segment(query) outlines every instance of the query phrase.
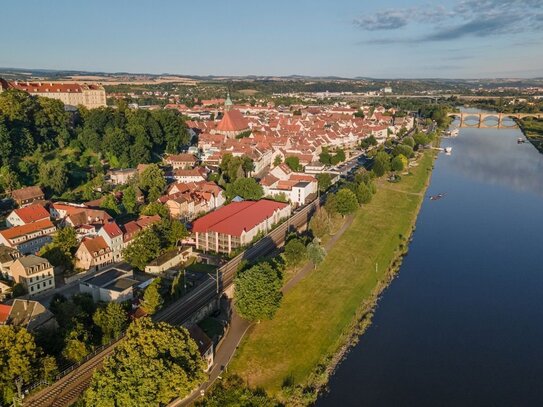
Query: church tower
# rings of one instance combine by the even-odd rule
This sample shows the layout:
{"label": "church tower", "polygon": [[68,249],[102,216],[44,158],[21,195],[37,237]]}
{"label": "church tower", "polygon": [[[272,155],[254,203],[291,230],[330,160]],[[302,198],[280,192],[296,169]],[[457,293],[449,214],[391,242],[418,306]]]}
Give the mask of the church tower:
{"label": "church tower", "polygon": [[228,93],[227,92],[227,97],[224,104],[225,111],[227,111],[231,110],[233,104],[230,98],[230,94]]}

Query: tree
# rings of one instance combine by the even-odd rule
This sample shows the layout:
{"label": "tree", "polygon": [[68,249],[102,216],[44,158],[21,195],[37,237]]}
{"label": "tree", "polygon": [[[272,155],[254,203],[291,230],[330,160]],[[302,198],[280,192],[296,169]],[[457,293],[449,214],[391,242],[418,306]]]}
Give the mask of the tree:
{"label": "tree", "polygon": [[390,170],[390,158],[388,154],[382,151],[375,156],[372,167],[372,170],[376,176],[380,177]]}
{"label": "tree", "polygon": [[283,256],[286,262],[289,267],[296,267],[305,260],[306,256],[306,247],[302,240],[298,238],[294,238],[289,240],[286,244],[284,248]]}
{"label": "tree", "polygon": [[128,320],[126,312],[120,304],[115,302],[109,302],[106,307],[100,308],[97,309],[93,316],[93,322],[102,330],[102,343],[105,344],[118,337],[127,326]]}
{"label": "tree", "polygon": [[[141,174],[140,173],[139,179],[138,186],[146,195],[148,202],[154,202],[158,198],[156,195],[160,196],[166,185],[166,182],[164,176],[164,172],[155,164],[149,164]],[[149,197],[151,189],[154,196],[150,197],[156,199],[150,199]]]}
{"label": "tree", "polygon": [[135,187],[131,186],[129,186],[123,191],[122,202],[123,206],[126,212],[130,214],[132,214],[136,213],[137,205],[137,196],[136,192]]}
{"label": "tree", "polygon": [[107,194],[102,201],[100,205],[101,208],[106,210],[110,215],[114,217],[120,214],[120,210],[116,197],[112,194]]}
{"label": "tree", "polygon": [[41,248],[39,254],[47,259],[54,266],[63,266],[70,270],[73,268],[73,256],[79,243],[75,229],[71,227],[58,228],[52,242]]}
{"label": "tree", "polygon": [[315,213],[311,218],[309,225],[312,232],[315,237],[322,238],[326,235],[330,233],[330,217],[325,207],[319,207]]}
{"label": "tree", "polygon": [[109,406],[114,405],[120,407],[166,405],[174,398],[184,398],[204,380],[203,362],[198,350],[198,346],[185,328],[173,326],[163,322],[154,323],[148,318],[142,318],[133,322],[128,328],[125,339],[116,346],[112,354],[105,359],[102,369],[96,370],[84,398],[87,406]]}
{"label": "tree", "polygon": [[357,187],[356,194],[357,200],[359,204],[367,204],[371,201],[372,197],[372,193],[370,189],[367,184],[363,183],[359,183]]}
{"label": "tree", "polygon": [[0,405],[2,401],[7,405],[11,405],[13,395],[15,391],[15,380],[20,379],[23,385],[29,384],[56,369],[50,358],[42,359],[42,351],[36,344],[32,335],[24,328],[19,328],[9,325],[0,325]]}
{"label": "tree", "polygon": [[63,356],[68,360],[75,363],[80,361],[86,356],[90,353],[90,348],[87,344],[88,340],[88,335],[86,331],[81,326],[77,326],[68,334],[65,347],[62,353]]}
{"label": "tree", "polygon": [[282,163],[282,159],[280,155],[279,155],[277,156],[276,156],[274,160],[273,165],[275,167],[281,164]]}
{"label": "tree", "polygon": [[409,136],[402,138],[402,144],[409,146],[412,148],[414,148],[415,144],[413,137]]}
{"label": "tree", "polygon": [[147,287],[144,293],[143,300],[141,307],[147,314],[152,315],[158,311],[162,305],[164,301],[160,293],[161,278],[157,278]]}
{"label": "tree", "polygon": [[393,152],[393,156],[397,156],[401,154],[407,157],[408,158],[412,158],[414,155],[413,148],[408,145],[400,144],[394,147]]}
{"label": "tree", "polygon": [[149,228],[139,232],[133,240],[123,251],[124,259],[130,264],[140,270],[144,270],[146,265],[152,260],[159,256],[161,252],[161,241],[159,235],[158,237],[153,228]]}
{"label": "tree", "polygon": [[315,270],[319,264],[323,262],[326,255],[326,250],[320,245],[320,241],[317,237],[313,241],[308,244],[307,249],[307,253],[308,259],[313,263]]}
{"label": "tree", "polygon": [[248,200],[257,200],[263,197],[264,193],[262,186],[253,178],[238,178],[232,183],[227,185],[226,190],[226,195],[229,200],[231,200],[237,196],[241,197]]}
{"label": "tree", "polygon": [[282,281],[281,277],[278,272],[268,263],[260,263],[246,270],[239,272],[235,279],[234,303],[236,307],[237,312],[244,318],[252,321],[264,319],[272,319],[279,307],[282,297],[281,289]]}
{"label": "tree", "polygon": [[285,158],[285,164],[293,171],[301,171],[301,167],[299,159],[297,156],[290,156]]}
{"label": "tree", "polygon": [[332,157],[329,152],[327,148],[323,148],[322,151],[319,156],[319,161],[323,164],[327,165],[331,164],[332,160]]}
{"label": "tree", "polygon": [[342,188],[337,192],[336,197],[337,212],[343,216],[350,214],[356,211],[358,207],[358,201],[356,195],[350,190],[346,188]]}
{"label": "tree", "polygon": [[319,173],[321,174],[317,174],[318,186],[319,190],[324,191],[326,191],[331,185],[331,175],[328,173]]}
{"label": "tree", "polygon": [[196,405],[202,407],[222,407],[227,406],[250,407],[277,407],[282,405],[266,394],[264,390],[258,389],[254,390],[246,386],[243,380],[238,376],[234,375],[230,375],[224,380],[218,381],[202,401],[197,401]]}
{"label": "tree", "polygon": [[429,139],[425,134],[421,132],[417,132],[413,137],[415,145],[418,149],[418,147],[427,145],[429,143]]}
{"label": "tree", "polygon": [[337,202],[336,194],[329,193],[328,195],[324,206],[326,210],[329,215],[333,215],[338,213]]}
{"label": "tree", "polygon": [[254,162],[251,158],[243,154],[242,159],[241,167],[246,177],[253,171],[255,167]]}
{"label": "tree", "polygon": [[170,214],[168,210],[165,206],[158,202],[152,202],[142,208],[141,210],[141,214],[147,216],[159,215],[162,219],[168,218]]}
{"label": "tree", "polygon": [[68,182],[68,171],[66,165],[63,161],[56,160],[54,161],[50,161],[48,162],[44,161],[40,164],[39,169],[39,181],[42,186],[50,188],[54,193],[58,195],[62,194],[65,190],[67,186]]}
{"label": "tree", "polygon": [[391,170],[397,172],[403,171],[404,167],[404,164],[402,158],[403,156],[404,158],[403,154],[400,154],[392,159],[391,164]]}

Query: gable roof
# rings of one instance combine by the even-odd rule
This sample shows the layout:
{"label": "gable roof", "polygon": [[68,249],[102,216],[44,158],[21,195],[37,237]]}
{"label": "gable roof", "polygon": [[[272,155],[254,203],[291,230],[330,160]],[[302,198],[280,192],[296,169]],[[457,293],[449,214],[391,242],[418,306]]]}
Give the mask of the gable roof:
{"label": "gable roof", "polygon": [[251,201],[233,202],[214,211],[194,221],[192,231],[204,233],[210,231],[236,236],[240,236],[245,231],[249,231],[262,222],[276,211],[283,209],[290,204],[263,199],[257,201]]}
{"label": "gable roof", "polygon": [[18,189],[11,192],[12,197],[16,200],[26,200],[34,198],[36,198],[44,196],[43,192],[39,186],[30,186],[24,188]]}
{"label": "gable roof", "polygon": [[103,229],[110,238],[114,238],[122,235],[123,233],[119,226],[114,222],[109,222],[111,223],[106,223],[103,227]]}
{"label": "gable roof", "polygon": [[98,236],[90,239],[84,239],[81,244],[85,247],[92,257],[97,257],[102,249],[106,253],[110,251],[109,247],[102,236]]}
{"label": "gable roof", "polygon": [[234,109],[226,112],[221,120],[217,125],[216,130],[226,132],[233,132],[247,130],[249,127],[248,121],[244,118],[240,111]]}
{"label": "gable roof", "polygon": [[49,219],[49,212],[40,204],[33,204],[22,208],[16,209],[13,212],[25,223],[30,223],[35,222],[39,220],[45,219]]}
{"label": "gable roof", "polygon": [[46,220],[42,220],[28,224],[14,227],[4,230],[0,231],[0,233],[4,238],[9,240],[18,237],[26,235],[38,231],[56,227],[53,224],[49,219],[44,219]]}

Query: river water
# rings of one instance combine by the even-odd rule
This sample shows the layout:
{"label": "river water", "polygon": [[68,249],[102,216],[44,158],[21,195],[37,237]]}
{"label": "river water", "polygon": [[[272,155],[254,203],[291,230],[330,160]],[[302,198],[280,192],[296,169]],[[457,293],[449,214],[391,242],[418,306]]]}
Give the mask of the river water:
{"label": "river water", "polygon": [[442,146],[453,146],[452,155],[439,154],[427,195],[446,193],[443,199],[435,201],[425,199],[418,218],[416,232],[398,276],[385,292],[378,305],[372,325],[346,357],[330,380],[330,391],[317,401],[318,406],[543,406],[543,156],[530,144],[517,144],[517,138],[522,136],[519,129],[481,129],[463,128],[457,138],[442,139]]}

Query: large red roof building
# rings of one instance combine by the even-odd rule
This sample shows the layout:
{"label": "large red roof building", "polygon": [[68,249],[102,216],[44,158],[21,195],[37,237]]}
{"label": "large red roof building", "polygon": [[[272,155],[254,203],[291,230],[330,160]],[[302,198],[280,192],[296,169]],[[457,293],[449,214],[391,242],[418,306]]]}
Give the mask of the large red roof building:
{"label": "large red roof building", "polygon": [[16,81],[8,82],[0,77],[0,93],[5,90],[11,89],[15,89],[27,92],[32,95],[50,98],[60,100],[66,105],[75,106],[82,105],[90,109],[99,107],[106,106],[106,94],[103,86],[95,84],[63,83],[55,82],[36,82]]}
{"label": "large red roof building", "polygon": [[291,215],[291,209],[290,204],[263,199],[258,201],[250,201],[234,202],[220,208],[194,221],[192,231],[195,235],[196,248],[200,250],[227,253],[231,253],[234,249],[248,245],[260,233],[268,233],[275,224]]}

